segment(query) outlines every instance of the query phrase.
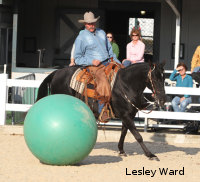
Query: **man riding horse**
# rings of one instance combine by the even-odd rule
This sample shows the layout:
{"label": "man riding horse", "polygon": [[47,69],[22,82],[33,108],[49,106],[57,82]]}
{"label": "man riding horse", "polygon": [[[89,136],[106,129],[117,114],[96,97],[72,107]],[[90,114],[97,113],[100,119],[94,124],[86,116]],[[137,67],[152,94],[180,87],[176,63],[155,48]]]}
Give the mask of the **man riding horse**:
{"label": "man riding horse", "polygon": [[[77,92],[72,85],[74,75],[81,69],[83,71],[88,70],[96,81],[95,88],[98,95],[97,99],[100,106],[99,112],[101,117],[100,120],[104,121],[109,119],[107,112],[103,112],[105,107],[101,110],[104,114],[100,113],[102,105],[106,105],[110,103],[114,115],[122,121],[122,130],[118,145],[119,153],[121,155],[126,155],[124,148],[124,143],[127,132],[129,130],[141,146],[146,156],[150,159],[159,160],[157,156],[150,152],[146,146],[141,135],[137,130],[134,121],[135,116],[139,109],[144,108],[144,98],[143,93],[145,88],[148,87],[153,92],[156,103],[163,108],[166,98],[165,99],[164,78],[164,63],[160,64],[153,64],[143,63],[133,64],[125,68],[119,70],[116,75],[112,90],[112,98],[111,95],[111,87],[107,78],[107,71],[111,64],[121,67],[120,63],[117,59],[108,40],[104,31],[100,29],[97,29],[95,24],[99,17],[95,19],[93,12],[86,12],[84,15],[84,20],[79,20],[79,22],[85,24],[85,30],[81,31],[75,42],[75,63],[80,66],[65,67],[65,68],[56,70],[50,74],[44,79],[39,88],[38,91],[37,101],[49,94],[66,94],[74,96],[77,96]],[[94,114],[98,114],[97,107],[93,107],[94,103],[93,101],[88,104],[93,110]],[[87,89],[84,89],[85,94],[87,95]],[[114,62],[110,61],[113,56]],[[86,65],[85,69],[81,67]]]}
{"label": "man riding horse", "polygon": [[79,20],[79,23],[84,23],[85,27],[85,29],[81,31],[81,34],[79,34],[75,41],[75,61],[76,65],[89,66],[90,66],[88,70],[94,76],[96,84],[96,91],[99,95],[98,99],[99,111],[101,117],[100,121],[106,121],[110,119],[107,111],[102,113],[101,112],[104,105],[110,102],[111,94],[111,88],[107,78],[106,79],[105,70],[105,66],[107,66],[113,57],[113,61],[117,62],[119,67],[121,64],[120,62],[116,57],[112,50],[112,47],[106,36],[106,34],[102,29],[96,28],[96,23],[97,21],[100,17],[95,18],[93,13],[91,12],[86,12],[84,15],[84,20]]}

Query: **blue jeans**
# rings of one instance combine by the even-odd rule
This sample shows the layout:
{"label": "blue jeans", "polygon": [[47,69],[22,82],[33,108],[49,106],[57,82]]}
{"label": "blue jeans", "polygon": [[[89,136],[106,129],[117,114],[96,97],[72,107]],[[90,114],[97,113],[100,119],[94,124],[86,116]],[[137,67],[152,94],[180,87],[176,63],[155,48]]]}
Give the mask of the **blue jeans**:
{"label": "blue jeans", "polygon": [[195,67],[193,71],[194,72],[200,72],[200,66],[196,67]]}
{"label": "blue jeans", "polygon": [[191,103],[192,102],[191,97],[185,98],[181,103],[180,101],[180,97],[176,96],[172,101],[172,106],[174,111],[177,112],[185,112],[187,105]]}
{"label": "blue jeans", "polygon": [[99,100],[98,102],[98,113],[100,114],[104,106],[104,103],[102,104],[101,105]]}
{"label": "blue jeans", "polygon": [[127,60],[125,60],[122,64],[126,67],[131,65],[131,61]]}

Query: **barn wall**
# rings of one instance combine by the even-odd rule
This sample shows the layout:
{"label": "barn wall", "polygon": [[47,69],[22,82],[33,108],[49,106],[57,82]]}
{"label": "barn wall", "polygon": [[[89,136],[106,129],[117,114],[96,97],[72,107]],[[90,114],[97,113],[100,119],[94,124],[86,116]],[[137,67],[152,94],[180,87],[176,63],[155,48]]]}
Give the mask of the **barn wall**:
{"label": "barn wall", "polygon": [[[100,3],[103,0],[75,0],[71,1],[61,0],[27,0],[23,2],[20,8],[19,19],[18,52],[18,63],[23,64],[27,66],[38,66],[36,65],[38,58],[38,53],[28,53],[24,52],[24,37],[36,37],[36,48],[46,48],[45,59],[46,64],[51,65],[55,57],[55,28],[56,24],[55,19],[57,9],[87,9],[98,8]],[[200,0],[187,1],[189,0],[182,0],[182,8],[181,41],[184,45],[184,58],[180,60],[186,63],[190,70],[190,62],[193,54],[197,45],[199,44],[200,40],[199,31],[200,33],[200,27],[199,23],[200,13],[199,9],[200,5]],[[174,61],[171,57],[172,44],[175,40],[175,20],[176,18],[174,13],[167,3],[163,0],[142,0],[139,2],[157,2],[161,4],[160,31],[160,40],[159,61],[166,60],[167,62],[165,69],[173,69]],[[126,2],[130,1],[131,3],[137,0],[126,0]],[[119,0],[106,0],[109,1],[116,1],[125,2]]]}
{"label": "barn wall", "polygon": [[[55,29],[56,21],[55,23],[56,11],[58,9],[63,9],[92,8],[96,8],[98,4],[98,0],[80,0],[82,1],[76,0],[71,1],[61,0],[26,0],[20,8],[19,17],[19,24],[18,47],[18,57],[17,55],[19,66],[26,66],[37,67],[37,63],[38,57],[38,52],[26,52],[24,42],[26,38],[35,38],[36,48],[37,49],[45,48],[46,50],[44,59],[46,66],[51,66],[54,59],[55,43]],[[30,40],[33,41],[35,40]]]}
{"label": "barn wall", "polygon": [[166,60],[166,64],[165,68],[168,69],[173,69],[174,60],[171,59],[171,49],[172,43],[176,42],[175,41],[175,33],[174,35],[175,27],[175,23],[176,23],[175,19],[176,19],[175,15],[172,10],[168,5],[167,3],[163,2],[161,6],[161,21],[160,38],[160,61]]}
{"label": "barn wall", "polygon": [[[174,60],[172,59],[171,58],[171,53],[172,43],[174,43],[175,39],[175,33],[174,35],[175,29],[175,15],[172,10],[167,3],[163,0],[139,0],[141,1],[133,0],[129,0],[125,2],[148,2],[146,3],[153,2],[160,3],[161,7],[160,14],[160,30],[155,30],[156,33],[160,34],[159,37],[160,37],[160,41],[159,57],[156,61],[160,61],[166,60],[166,64],[165,68],[168,69],[173,69]],[[105,0],[108,2],[116,2],[113,0]],[[117,2],[121,2],[123,1],[117,0]],[[100,0],[100,1],[105,2],[104,0]]]}
{"label": "barn wall", "polygon": [[[191,67],[191,60],[194,52],[197,46],[200,45],[200,38],[199,34],[200,30],[199,17],[200,19],[200,13],[199,9],[200,5],[200,1],[198,0],[189,1],[187,0],[183,0],[182,3],[182,9],[181,30],[181,41],[180,41],[184,46],[184,55],[183,59],[178,60],[185,63],[188,67],[189,71]],[[162,3],[161,18],[161,30],[160,35],[161,33],[160,48],[160,60],[167,60],[166,70],[167,69],[173,69],[174,65],[174,59],[171,58],[172,44],[175,40],[175,23],[176,25],[175,19],[176,19],[175,15],[171,9],[166,3]]]}
{"label": "barn wall", "polygon": [[185,46],[185,56],[184,60],[187,64],[190,70],[190,65],[193,54],[197,46],[200,45],[200,35],[199,37],[200,31],[200,22],[199,24],[200,18],[200,13],[199,9],[200,5],[200,1],[199,0],[195,0],[191,1],[184,0],[183,3],[183,15],[182,20],[183,18],[182,25],[181,39],[183,44],[184,42]]}

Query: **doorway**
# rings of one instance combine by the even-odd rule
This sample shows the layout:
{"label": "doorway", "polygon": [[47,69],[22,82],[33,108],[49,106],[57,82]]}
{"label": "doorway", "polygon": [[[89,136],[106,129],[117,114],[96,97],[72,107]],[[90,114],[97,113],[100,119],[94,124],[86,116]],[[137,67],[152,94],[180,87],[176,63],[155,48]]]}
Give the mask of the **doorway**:
{"label": "doorway", "polygon": [[[105,32],[113,32],[115,40],[119,46],[120,52],[119,56],[119,60],[121,61],[126,58],[126,46],[131,40],[129,35],[131,27],[136,25],[135,22],[140,21],[143,30],[142,34],[144,42],[146,46],[145,54],[146,60],[150,59],[154,62],[159,62],[160,36],[160,10],[161,6],[160,3],[130,2],[109,2],[103,1],[99,3],[99,7],[105,11]],[[150,26],[151,33],[147,33],[146,29]]]}

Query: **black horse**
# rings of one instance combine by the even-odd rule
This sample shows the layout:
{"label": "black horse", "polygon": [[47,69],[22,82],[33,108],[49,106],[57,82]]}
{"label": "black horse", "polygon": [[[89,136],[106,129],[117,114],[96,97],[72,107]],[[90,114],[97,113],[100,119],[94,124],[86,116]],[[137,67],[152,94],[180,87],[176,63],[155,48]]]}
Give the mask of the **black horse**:
{"label": "black horse", "polygon": [[[141,146],[146,156],[152,159],[158,160],[158,158],[148,150],[143,141],[142,137],[137,130],[133,120],[138,110],[144,107],[144,102],[143,90],[147,87],[152,91],[156,102],[163,108],[165,101],[164,78],[163,70],[164,63],[158,64],[138,63],[125,68],[120,69],[117,74],[115,83],[112,90],[111,106],[116,117],[122,119],[122,130],[120,139],[118,145],[119,151],[121,155],[126,155],[124,149],[123,150],[124,140],[128,129],[129,129]],[[38,100],[48,95],[48,87],[51,94],[66,94],[75,96],[77,93],[69,86],[71,78],[73,74],[80,66],[74,66],[72,67],[68,67],[54,71],[44,79],[39,88],[37,101]],[[98,113],[97,110],[93,110],[94,113]],[[91,106],[94,102],[90,103],[90,107]]]}

